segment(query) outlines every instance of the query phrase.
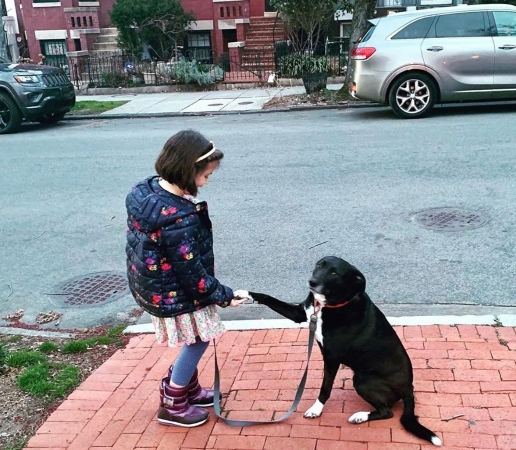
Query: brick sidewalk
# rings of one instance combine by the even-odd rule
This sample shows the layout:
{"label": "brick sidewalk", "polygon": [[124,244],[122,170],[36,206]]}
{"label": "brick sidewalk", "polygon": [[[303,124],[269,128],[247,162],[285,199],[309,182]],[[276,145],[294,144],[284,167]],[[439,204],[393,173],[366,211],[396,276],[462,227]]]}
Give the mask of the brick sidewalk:
{"label": "brick sidewalk", "polygon": [[[311,421],[301,416],[317,397],[322,377],[322,362],[319,350],[315,349],[303,398],[297,412],[283,423],[239,428],[229,427],[211,417],[208,423],[193,429],[161,426],[155,419],[158,402],[158,383],[177,354],[177,350],[157,345],[153,334],[133,337],[126,349],[117,352],[78,387],[46,421],[27,445],[28,449],[79,450],[143,450],[236,449],[253,450],[429,450],[435,447],[410,435],[402,429],[399,420],[401,405],[396,405],[394,418],[360,425],[348,424],[347,419],[352,413],[371,409],[352,389],[349,368],[339,371],[332,394],[321,417]],[[516,328],[481,326],[435,326],[395,327],[410,355],[414,366],[417,413],[422,423],[442,437],[444,447],[450,450],[516,449]],[[224,406],[232,419],[267,420],[287,410],[290,406],[305,364],[308,332],[305,328],[250,331],[228,331],[217,344],[223,392],[230,393]],[[210,387],[214,372],[211,346],[199,366],[201,382]],[[446,421],[459,413],[464,416]]]}

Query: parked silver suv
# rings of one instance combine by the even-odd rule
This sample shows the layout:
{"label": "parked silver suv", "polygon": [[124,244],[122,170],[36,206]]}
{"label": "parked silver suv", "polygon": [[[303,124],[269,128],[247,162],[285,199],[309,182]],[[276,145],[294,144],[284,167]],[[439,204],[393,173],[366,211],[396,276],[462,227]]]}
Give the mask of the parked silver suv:
{"label": "parked silver suv", "polygon": [[350,92],[355,98],[389,104],[395,113],[402,118],[418,118],[424,116],[437,103],[464,101],[516,99],[516,6],[488,4],[436,8],[392,14],[369,21],[370,27],[351,51],[350,78]]}
{"label": "parked silver suv", "polygon": [[22,120],[37,121],[43,124],[55,123],[63,119],[66,113],[75,105],[76,97],[74,87],[62,69],[54,67],[41,65],[12,63],[0,57],[0,134],[12,133],[19,130]]}

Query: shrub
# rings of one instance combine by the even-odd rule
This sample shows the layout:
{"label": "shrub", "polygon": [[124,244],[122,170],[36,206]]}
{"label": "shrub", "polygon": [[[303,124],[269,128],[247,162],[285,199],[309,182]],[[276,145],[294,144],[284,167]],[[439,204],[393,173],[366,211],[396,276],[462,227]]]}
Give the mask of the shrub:
{"label": "shrub", "polygon": [[316,57],[303,53],[292,53],[279,58],[279,65],[278,74],[280,77],[293,78],[301,78],[303,74],[322,72],[330,72],[330,65],[328,59],[324,57]]}
{"label": "shrub", "polygon": [[180,84],[187,84],[196,83],[200,85],[209,85],[214,83],[223,79],[223,70],[217,66],[209,66],[199,62],[196,59],[188,60],[181,56],[178,61],[174,63],[168,70],[170,70],[170,76],[176,80]]}
{"label": "shrub", "polygon": [[111,73],[105,73],[101,74],[100,81],[100,87],[110,87],[117,88],[121,86],[127,86],[128,78],[124,74],[120,73],[113,72]]}

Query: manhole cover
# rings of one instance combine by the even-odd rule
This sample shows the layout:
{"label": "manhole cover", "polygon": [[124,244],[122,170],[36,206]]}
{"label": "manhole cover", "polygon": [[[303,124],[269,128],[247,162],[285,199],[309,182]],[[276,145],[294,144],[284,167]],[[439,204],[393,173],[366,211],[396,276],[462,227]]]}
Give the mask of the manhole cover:
{"label": "manhole cover", "polygon": [[242,101],[244,102],[239,102],[238,105],[247,105],[255,103],[252,101]]}
{"label": "manhole cover", "polygon": [[130,292],[127,282],[126,275],[116,272],[100,272],[81,276],[66,281],[55,288],[51,295],[55,296],[56,300],[60,301],[64,306],[73,307],[98,306],[114,301]]}
{"label": "manhole cover", "polygon": [[469,211],[458,208],[446,207],[434,208],[424,210],[415,214],[413,218],[415,222],[427,229],[442,231],[460,231],[482,227],[489,221],[488,217],[478,212]]}
{"label": "manhole cover", "polygon": [[207,105],[211,107],[214,106],[223,106],[223,103],[211,103],[213,104],[209,104]]}

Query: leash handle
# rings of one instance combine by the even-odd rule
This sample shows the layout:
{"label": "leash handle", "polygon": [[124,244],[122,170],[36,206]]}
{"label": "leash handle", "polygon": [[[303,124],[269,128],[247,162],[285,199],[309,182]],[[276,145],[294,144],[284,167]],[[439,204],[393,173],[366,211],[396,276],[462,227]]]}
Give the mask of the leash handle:
{"label": "leash handle", "polygon": [[221,416],[220,403],[221,398],[220,387],[220,376],[217,357],[215,341],[213,341],[214,347],[215,374],[214,381],[214,413],[219,418],[227,425],[237,427],[246,427],[254,425],[277,423],[284,421],[295,411],[301,399],[305,386],[308,372],[308,368],[313,346],[317,321],[317,317],[315,314],[310,317],[307,362],[306,367],[298,388],[292,405],[288,411],[283,415],[280,418],[269,421],[257,421],[235,420],[229,419]]}

